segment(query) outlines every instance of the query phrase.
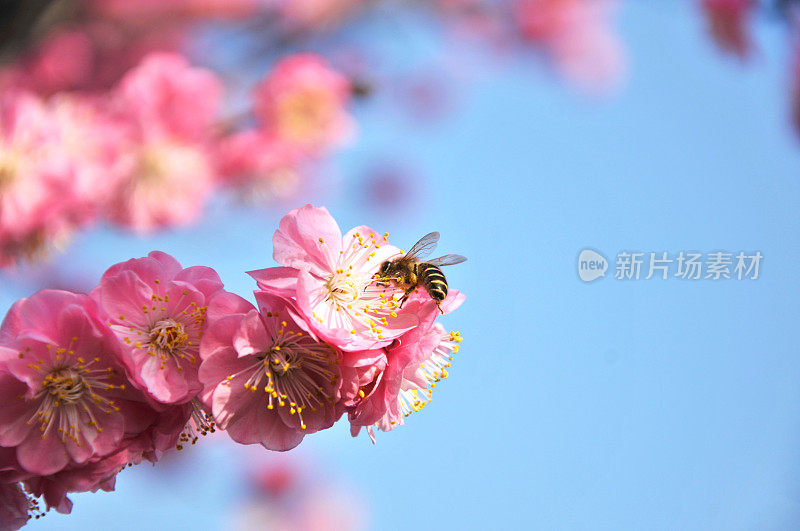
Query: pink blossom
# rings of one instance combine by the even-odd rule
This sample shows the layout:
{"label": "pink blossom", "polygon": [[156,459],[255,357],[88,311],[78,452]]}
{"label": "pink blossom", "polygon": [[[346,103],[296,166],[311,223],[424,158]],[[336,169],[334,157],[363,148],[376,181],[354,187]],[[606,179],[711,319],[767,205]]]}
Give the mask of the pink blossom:
{"label": "pink blossom", "polygon": [[279,199],[285,199],[298,190],[303,153],[294,146],[256,130],[249,130],[224,138],[220,143],[218,151],[218,170],[224,182],[236,188],[240,196],[256,202],[263,202]]}
{"label": "pink blossom", "polygon": [[515,11],[516,17],[524,37],[541,48],[546,56],[567,79],[588,90],[603,91],[613,88],[622,77],[625,62],[622,45],[611,27],[611,18],[618,5],[618,0],[518,0]]}
{"label": "pink blossom", "polygon": [[94,58],[94,54],[91,40],[85,32],[73,30],[62,30],[50,34],[43,43],[39,45],[35,55],[29,61],[27,68],[29,72],[29,82],[40,94],[52,94],[56,92],[81,88],[91,74]]}
{"label": "pink blossom", "polygon": [[218,304],[229,310],[237,307],[237,312],[210,322],[201,345],[200,379],[205,386],[203,400],[211,407],[214,419],[220,428],[226,430],[234,441],[244,444],[261,444],[268,449],[282,451],[288,450],[298,445],[306,434],[330,427],[342,413],[337,406],[341,381],[338,365],[339,355],[331,346],[321,343],[295,323],[296,310],[290,302],[264,293],[256,293],[259,310],[235,295],[222,292],[211,301],[210,315],[220,315],[213,307]]}
{"label": "pink blossom", "polygon": [[25,525],[30,517],[28,513],[30,505],[27,495],[22,490],[19,483],[14,482],[12,483],[0,483],[0,531],[13,531],[19,529]]}
{"label": "pink blossom", "polygon": [[[380,351],[384,351],[386,360],[385,369],[377,373],[375,379],[367,385],[358,388],[354,395],[352,386],[347,388],[348,393],[345,397],[345,404],[349,406],[349,420],[353,426],[368,426],[376,423],[388,414],[394,419],[399,413],[398,395],[399,397],[404,374],[411,365],[416,363],[424,356],[423,351],[432,350],[431,340],[427,335],[439,311],[435,301],[416,299],[408,302],[407,306],[420,316],[420,324]],[[363,365],[362,359],[371,357],[364,352],[355,361],[346,353],[343,360],[343,366],[348,367]]]}
{"label": "pink blossom", "polygon": [[414,412],[420,411],[432,399],[433,389],[438,382],[448,377],[447,369],[451,364],[453,354],[458,352],[459,344],[462,340],[460,333],[455,331],[447,332],[441,324],[435,322],[430,330],[420,342],[420,356],[412,363],[404,368],[400,385],[400,389],[395,402],[390,404],[385,415],[376,422],[377,427],[383,431],[389,431],[404,423],[404,418]]}
{"label": "pink blossom", "polygon": [[21,256],[36,254],[48,240],[70,231],[64,212],[70,205],[70,168],[59,147],[58,129],[53,123],[43,103],[32,94],[15,91],[8,91],[0,94],[0,262],[10,262]]}
{"label": "pink blossom", "polygon": [[106,271],[92,296],[108,315],[108,323],[122,344],[124,362],[137,385],[155,399],[163,403],[185,403],[195,397],[203,387],[198,378],[200,340],[205,326],[207,301],[224,286],[216,272],[208,267],[197,266],[184,269],[174,258],[162,252],[154,251],[144,258],[134,259],[114,265]]}
{"label": "pink blossom", "polygon": [[146,405],[144,398],[129,382],[121,362],[118,341],[100,319],[98,306],[87,296],[56,290],[42,290],[31,297],[15,302],[0,328],[0,445],[16,448],[16,459],[23,472],[45,476],[101,458],[115,452],[127,433],[139,433],[153,421],[153,410]]}
{"label": "pink blossom", "polygon": [[47,107],[49,118],[57,129],[59,151],[66,158],[70,177],[65,186],[68,190],[62,190],[61,201],[65,203],[69,198],[70,204],[65,213],[69,223],[76,226],[92,221],[120,183],[120,175],[118,162],[125,135],[125,129],[112,117],[99,99],[64,94],[60,94],[50,99]]}
{"label": "pink blossom", "polygon": [[366,2],[363,0],[279,0],[277,4],[282,15],[292,26],[317,27],[334,23],[347,14]]}
{"label": "pink blossom", "polygon": [[749,32],[749,24],[757,4],[752,0],[701,0],[701,6],[709,23],[708,31],[719,49],[737,56],[741,59],[744,59],[751,53],[753,46]]}
{"label": "pink blossom", "polygon": [[310,54],[298,54],[280,61],[255,90],[255,112],[265,132],[309,152],[323,151],[347,142],[353,134],[353,122],[345,109],[351,98],[351,86],[349,80],[329,67],[322,57]]}
{"label": "pink blossom", "polygon": [[102,16],[121,19],[128,21],[132,18],[162,21],[166,17],[226,17],[237,18],[246,16],[251,14],[259,8],[262,2],[258,0],[138,0],[134,3],[127,0],[91,0],[90,4],[93,10]]}
{"label": "pink blossom", "polygon": [[121,106],[130,107],[125,110],[150,134],[170,136],[186,140],[201,141],[208,138],[209,130],[214,124],[219,109],[222,93],[222,83],[211,71],[191,66],[183,56],[172,53],[150,53],[120,81],[116,92]]}
{"label": "pink blossom", "polygon": [[[433,300],[420,296],[414,296],[407,302],[421,318],[419,326],[406,333],[387,347],[373,351],[344,353],[342,372],[344,377],[343,402],[348,411],[353,435],[357,434],[361,426],[367,426],[372,438],[371,424],[384,431],[389,431],[403,422],[404,417],[422,408],[431,398],[433,385],[446,377],[452,354],[458,351],[461,335],[457,332],[446,333],[441,324],[434,322],[440,312]],[[441,306],[448,312],[459,306],[465,298],[460,292],[452,290]]]}
{"label": "pink blossom", "polygon": [[381,235],[366,226],[355,227],[342,237],[339,226],[326,209],[307,206],[290,211],[282,220],[273,237],[274,259],[285,267],[253,271],[249,273],[257,282],[260,289],[282,297],[296,296],[297,306],[301,316],[301,326],[307,326],[318,336],[344,350],[368,350],[385,346],[418,324],[419,318],[409,307],[399,308],[403,289],[376,285],[373,277],[383,262],[399,255],[400,250],[388,243],[388,234]]}
{"label": "pink blossom", "polygon": [[188,224],[195,220],[201,212],[213,184],[213,169],[208,146],[214,135],[213,124],[218,109],[221,92],[220,83],[209,71],[190,67],[182,57],[171,54],[151,54],[121,80],[113,100],[120,120],[126,127],[127,137],[118,169],[121,173],[120,183],[108,208],[107,216],[114,221],[144,234],[165,226]]}

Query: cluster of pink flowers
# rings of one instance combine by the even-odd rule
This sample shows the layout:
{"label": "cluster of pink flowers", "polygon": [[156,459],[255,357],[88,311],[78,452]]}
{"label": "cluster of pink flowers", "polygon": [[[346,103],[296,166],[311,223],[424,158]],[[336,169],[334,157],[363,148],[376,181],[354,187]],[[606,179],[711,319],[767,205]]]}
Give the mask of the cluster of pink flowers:
{"label": "cluster of pink flowers", "polygon": [[373,427],[389,432],[430,400],[432,387],[444,377],[461,340],[459,332],[447,332],[435,318],[458,307],[465,297],[453,288],[440,306],[421,288],[401,305],[404,287],[375,279],[381,263],[400,256],[401,251],[387,242],[388,237],[361,225],[344,235],[326,209],[307,205],[284,216],[273,238],[275,260],[282,266],[249,272],[258,284],[254,304],[226,290],[214,269],[200,266],[183,268],[173,257],[158,251],[110,267],[90,294],[45,289],[15,303],[0,326],[0,499],[1,529],[19,529],[38,509],[35,500],[42,496],[47,507],[66,513],[72,509],[67,493],[114,489],[115,475],[130,463],[157,462],[164,452],[216,429],[225,430],[234,441],[282,451],[296,447],[305,435],[330,427],[346,413],[354,436],[365,426],[374,442]]}
{"label": "cluster of pink flowers", "polygon": [[[100,218],[141,234],[195,222],[216,185],[274,197],[293,192],[302,167],[350,138],[353,128],[346,108],[350,100],[350,82],[315,55],[299,54],[280,61],[255,90],[253,108],[259,128],[239,131],[221,126],[222,81],[211,71],[191,66],[184,57],[174,53],[151,53],[106,91],[56,92],[49,95],[30,81],[35,76],[9,75],[0,89],[0,265],[10,264],[66,241],[72,232]],[[41,57],[38,63],[26,67],[33,73],[46,57]]]}

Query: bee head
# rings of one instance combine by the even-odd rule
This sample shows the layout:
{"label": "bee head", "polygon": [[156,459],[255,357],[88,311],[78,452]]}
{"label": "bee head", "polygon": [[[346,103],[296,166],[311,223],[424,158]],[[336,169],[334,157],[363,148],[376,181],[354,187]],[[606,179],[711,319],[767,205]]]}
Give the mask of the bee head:
{"label": "bee head", "polygon": [[392,266],[392,262],[390,261],[386,261],[381,264],[381,265],[378,273],[380,277],[384,277],[388,276]]}

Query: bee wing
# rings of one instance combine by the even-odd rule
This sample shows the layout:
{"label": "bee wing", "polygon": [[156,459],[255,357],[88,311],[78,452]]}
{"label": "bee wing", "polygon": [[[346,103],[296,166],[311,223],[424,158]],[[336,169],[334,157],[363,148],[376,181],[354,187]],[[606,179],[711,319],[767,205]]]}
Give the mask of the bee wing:
{"label": "bee wing", "polygon": [[442,266],[452,265],[464,262],[468,259],[462,255],[454,254],[450,254],[426,261],[426,263],[441,267]]}
{"label": "bee wing", "polygon": [[423,258],[431,253],[435,248],[441,235],[437,232],[432,232],[422,237],[405,255],[404,259],[418,258],[419,259]]}

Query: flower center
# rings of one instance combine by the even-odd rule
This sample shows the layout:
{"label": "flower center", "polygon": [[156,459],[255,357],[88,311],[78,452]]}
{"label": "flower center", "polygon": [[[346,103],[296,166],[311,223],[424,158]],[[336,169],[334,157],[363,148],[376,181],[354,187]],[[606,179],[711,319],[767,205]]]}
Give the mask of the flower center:
{"label": "flower center", "polygon": [[0,189],[6,188],[14,182],[18,173],[15,159],[11,154],[0,152]]}
{"label": "flower center", "polygon": [[81,445],[81,433],[90,428],[97,432],[102,431],[100,424],[102,417],[99,413],[108,414],[121,411],[114,401],[100,394],[117,389],[124,390],[125,384],[116,385],[109,381],[117,376],[114,367],[97,368],[93,366],[101,361],[98,357],[88,361],[76,355],[73,349],[59,347],[56,351],[61,360],[56,366],[44,367],[40,362],[29,364],[30,367],[44,374],[41,388],[35,396],[40,402],[34,415],[28,420],[28,424],[39,422],[43,440],[54,430],[63,443],[69,439]]}
{"label": "flower center", "polygon": [[56,404],[62,403],[71,404],[80,400],[89,388],[82,376],[77,372],[71,369],[63,369],[48,374],[44,379],[43,386],[56,401]]}
{"label": "flower center", "polygon": [[278,110],[280,126],[286,136],[296,141],[312,141],[315,135],[319,135],[325,128],[333,112],[332,102],[326,96],[324,92],[313,90],[303,90],[283,97],[280,101]]}
{"label": "flower center", "polygon": [[149,333],[150,339],[150,344],[163,352],[170,354],[174,354],[179,350],[185,346],[188,340],[188,335],[184,330],[184,326],[170,317],[159,321],[154,324]]}
{"label": "flower center", "polygon": [[326,284],[326,288],[328,293],[327,299],[337,305],[344,305],[355,302],[359,299],[360,291],[352,279],[341,272],[341,270],[337,270],[329,279]]}
{"label": "flower center", "polygon": [[256,363],[238,374],[249,373],[249,377],[244,383],[244,388],[254,393],[261,388],[267,395],[267,410],[277,407],[288,407],[290,415],[298,415],[299,427],[305,431],[307,427],[302,414],[307,408],[316,413],[320,407],[328,407],[334,403],[331,387],[335,385],[339,378],[336,356],[329,346],[315,341],[304,333],[287,330],[287,321],[280,321],[273,344],[269,351],[256,356]]}

